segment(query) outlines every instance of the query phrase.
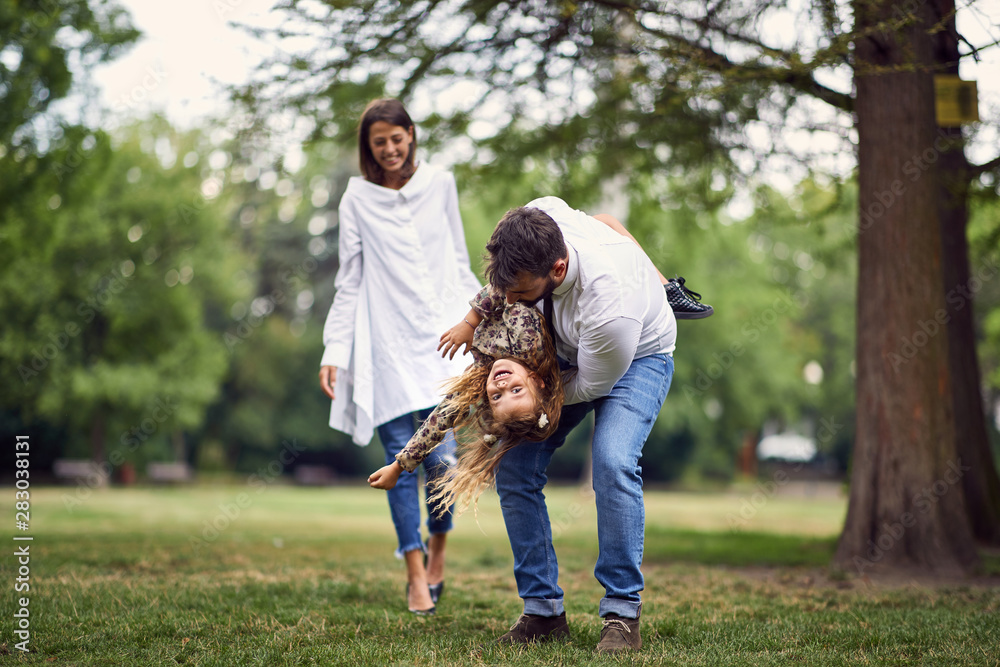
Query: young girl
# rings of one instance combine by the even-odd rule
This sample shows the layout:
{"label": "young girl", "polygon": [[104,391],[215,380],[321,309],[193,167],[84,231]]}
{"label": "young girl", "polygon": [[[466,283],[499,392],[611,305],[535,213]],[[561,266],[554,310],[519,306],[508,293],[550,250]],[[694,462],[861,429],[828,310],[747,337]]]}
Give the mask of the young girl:
{"label": "young girl", "polygon": [[[417,425],[439,401],[440,382],[460,374],[465,365],[459,360],[442,359],[437,350],[440,333],[467,310],[457,295],[473,294],[481,288],[471,270],[458,205],[457,191],[453,174],[416,160],[417,140],[414,124],[400,101],[381,98],[370,103],[362,114],[358,134],[361,175],[351,178],[339,206],[339,268],[336,281],[337,291],[323,331],[325,348],[319,375],[321,387],[331,400],[330,426],[351,435],[357,444],[367,445],[377,429],[389,463],[414,433]],[[453,525],[446,507],[427,502],[429,538],[426,549],[421,534],[421,510],[417,477],[411,476],[387,495],[398,542],[397,554],[406,561],[408,608],[416,614],[432,614],[436,601],[431,589],[443,581],[446,538]],[[454,459],[450,437],[424,464],[428,481],[445,472]]]}
{"label": "young girl", "polygon": [[462,321],[442,336],[439,348],[446,354],[471,345],[474,362],[447,386],[448,394],[391,463],[373,473],[368,479],[370,486],[379,489],[393,489],[403,471],[412,472],[436,447],[449,429],[454,429],[460,452],[457,465],[436,483],[432,496],[445,506],[457,503],[455,511],[460,512],[476,501],[483,490],[491,484],[497,466],[506,452],[524,440],[541,441],[550,436],[557,426],[563,400],[561,374],[553,345],[542,315],[535,307],[520,303],[507,306],[503,295],[493,294],[488,284],[471,300],[472,309]]}

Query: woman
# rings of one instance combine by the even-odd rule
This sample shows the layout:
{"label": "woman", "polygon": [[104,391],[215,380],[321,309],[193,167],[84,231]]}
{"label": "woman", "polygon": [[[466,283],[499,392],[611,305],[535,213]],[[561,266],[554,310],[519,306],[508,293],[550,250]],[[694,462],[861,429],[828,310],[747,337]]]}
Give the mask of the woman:
{"label": "woman", "polygon": [[[339,269],[335,284],[337,291],[324,328],[325,349],[319,374],[321,387],[332,400],[330,427],[349,433],[357,444],[367,445],[376,429],[384,446],[386,464],[392,462],[441,397],[440,384],[447,379],[460,374],[465,365],[461,359],[443,359],[437,351],[439,334],[464,315],[467,297],[481,288],[470,269],[453,175],[416,159],[417,140],[414,125],[400,101],[381,98],[370,103],[363,113],[358,132],[361,176],[351,178],[339,207]],[[421,538],[419,493],[416,474],[405,475],[388,495],[401,555],[407,563],[407,607],[414,613],[431,614],[442,588],[446,535],[451,528],[451,512],[439,518],[433,503],[428,504],[427,558]],[[454,461],[454,440],[424,460],[425,474],[430,483]]]}

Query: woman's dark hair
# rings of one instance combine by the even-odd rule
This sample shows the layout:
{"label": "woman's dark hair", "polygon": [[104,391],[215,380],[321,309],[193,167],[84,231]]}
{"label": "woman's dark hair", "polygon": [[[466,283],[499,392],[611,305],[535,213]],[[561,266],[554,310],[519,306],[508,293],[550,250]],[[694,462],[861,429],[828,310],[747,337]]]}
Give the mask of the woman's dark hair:
{"label": "woman's dark hair", "polygon": [[360,170],[367,181],[383,186],[385,178],[384,172],[375,159],[369,144],[370,126],[376,122],[381,121],[409,130],[413,128],[413,140],[400,173],[405,179],[411,177],[415,170],[414,162],[417,146],[416,128],[402,103],[395,99],[385,98],[371,101],[366,107],[362,115],[358,129],[359,155]]}
{"label": "woman's dark hair", "polygon": [[509,210],[499,222],[486,246],[487,258],[485,273],[488,282],[497,290],[504,291],[516,284],[519,272],[527,272],[536,277],[545,277],[558,259],[566,257],[567,250],[562,233],[557,224],[549,215],[537,208],[520,207]]}

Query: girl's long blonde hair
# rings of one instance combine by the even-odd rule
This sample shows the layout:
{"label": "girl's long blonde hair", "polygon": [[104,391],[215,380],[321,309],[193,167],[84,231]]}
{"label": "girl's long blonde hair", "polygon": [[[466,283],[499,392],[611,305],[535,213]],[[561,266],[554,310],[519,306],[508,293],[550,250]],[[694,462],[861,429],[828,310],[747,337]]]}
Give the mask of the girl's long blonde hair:
{"label": "girl's long blonde hair", "polygon": [[441,515],[454,505],[455,514],[460,514],[476,502],[483,491],[494,484],[497,467],[505,453],[525,440],[539,442],[551,436],[558,424],[564,397],[561,373],[554,346],[543,317],[539,314],[542,320],[543,346],[528,359],[514,358],[533,373],[543,384],[535,393],[539,405],[534,414],[501,422],[495,419],[486,394],[486,385],[492,366],[476,364],[448,384],[446,401],[458,414],[453,426],[457,444],[458,463],[451,470],[433,483],[431,502],[437,502]]}

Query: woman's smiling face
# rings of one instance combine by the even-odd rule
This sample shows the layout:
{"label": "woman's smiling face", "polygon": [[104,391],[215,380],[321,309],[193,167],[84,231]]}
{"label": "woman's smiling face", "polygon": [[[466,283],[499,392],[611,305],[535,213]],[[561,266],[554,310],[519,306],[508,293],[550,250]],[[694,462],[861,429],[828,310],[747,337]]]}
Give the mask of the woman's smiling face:
{"label": "woman's smiling face", "polygon": [[376,121],[370,126],[368,140],[370,149],[375,160],[388,177],[403,168],[410,153],[414,138],[413,128],[406,128],[383,121]]}
{"label": "woman's smiling face", "polygon": [[520,363],[511,359],[499,359],[493,363],[486,386],[487,396],[495,418],[501,421],[525,414],[534,414],[538,405],[537,391],[544,384],[536,375]]}

